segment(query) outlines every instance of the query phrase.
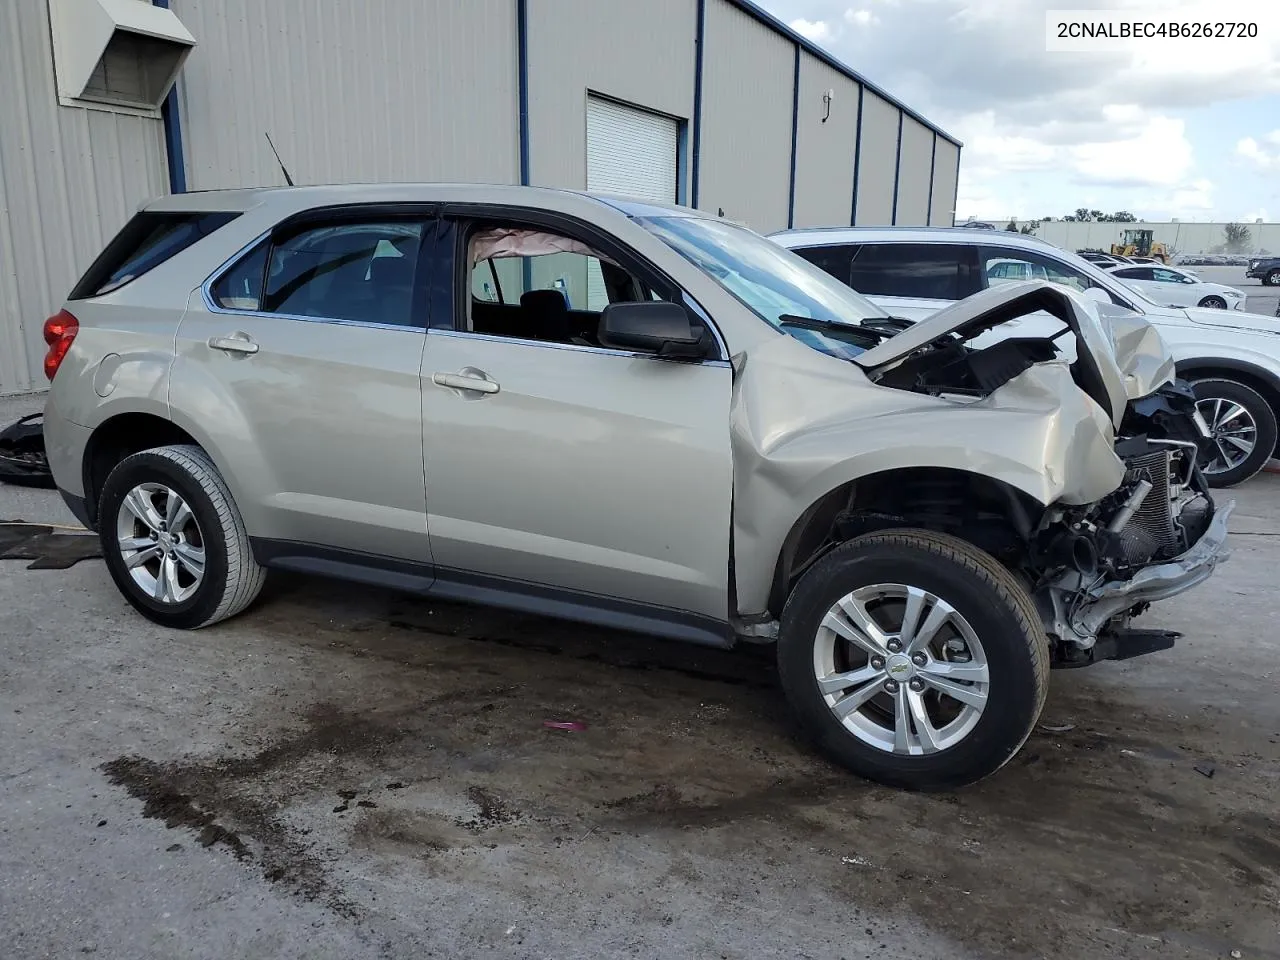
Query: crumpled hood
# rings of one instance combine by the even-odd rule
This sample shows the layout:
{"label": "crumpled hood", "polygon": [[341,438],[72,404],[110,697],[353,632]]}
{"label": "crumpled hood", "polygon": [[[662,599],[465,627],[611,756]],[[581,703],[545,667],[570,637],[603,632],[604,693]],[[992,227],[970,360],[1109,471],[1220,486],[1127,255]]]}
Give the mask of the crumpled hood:
{"label": "crumpled hood", "polygon": [[[856,356],[853,361],[863,369],[870,372],[888,368],[948,334],[956,334],[967,340],[1008,321],[1042,309],[1068,325],[1085,349],[1080,356],[1082,372],[1088,384],[1086,390],[1118,426],[1123,418],[1130,394],[1109,334],[1092,301],[1063,285],[1040,280],[1007,283],[982,291],[941,310],[920,321],[901,333]],[[1140,346],[1140,339],[1133,330],[1127,343],[1135,350]]]}

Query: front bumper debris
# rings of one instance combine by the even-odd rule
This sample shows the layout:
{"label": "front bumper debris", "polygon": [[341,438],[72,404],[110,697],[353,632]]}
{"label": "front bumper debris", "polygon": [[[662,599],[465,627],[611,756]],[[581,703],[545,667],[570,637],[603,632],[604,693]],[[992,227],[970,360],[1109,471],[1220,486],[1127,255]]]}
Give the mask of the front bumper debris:
{"label": "front bumper debris", "polygon": [[1129,580],[1105,582],[1086,591],[1089,599],[1071,614],[1069,626],[1076,637],[1093,639],[1111,618],[1139,604],[1163,600],[1189,590],[1208,579],[1219,564],[1227,559],[1230,553],[1227,542],[1229,516],[1236,505],[1234,500],[1219,505],[1204,535],[1189,550],[1172,560],[1142,569]]}

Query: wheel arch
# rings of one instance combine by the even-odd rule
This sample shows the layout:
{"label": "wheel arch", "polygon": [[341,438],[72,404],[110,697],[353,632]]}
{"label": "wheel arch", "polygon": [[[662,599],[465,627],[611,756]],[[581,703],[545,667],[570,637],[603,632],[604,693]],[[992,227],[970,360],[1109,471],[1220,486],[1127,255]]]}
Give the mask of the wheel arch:
{"label": "wheel arch", "polygon": [[107,477],[115,466],[128,456],[150,448],[174,444],[200,444],[191,434],[170,420],[156,413],[129,411],[110,416],[93,429],[86,444],[82,460],[82,475],[86,505],[91,522],[96,525],[98,520],[98,500]]}
{"label": "wheel arch", "polygon": [[778,617],[795,582],[806,569],[846,538],[839,531],[843,517],[875,506],[885,522],[858,532],[899,526],[922,527],[940,533],[950,533],[929,512],[930,502],[912,503],[912,491],[930,487],[941,497],[960,497],[972,503],[996,509],[1008,532],[1024,541],[1030,537],[1047,506],[1029,493],[999,478],[953,467],[915,466],[888,469],[845,481],[818,497],[795,520],[778,550],[769,592],[768,611]]}

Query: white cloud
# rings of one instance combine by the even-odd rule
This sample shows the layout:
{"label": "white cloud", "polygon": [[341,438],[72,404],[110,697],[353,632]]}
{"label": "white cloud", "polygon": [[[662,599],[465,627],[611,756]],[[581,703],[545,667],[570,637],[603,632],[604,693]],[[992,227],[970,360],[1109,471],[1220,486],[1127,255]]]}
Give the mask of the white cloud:
{"label": "white cloud", "polygon": [[1266,209],[1257,209],[1238,218],[1237,222],[1250,224],[1260,220],[1266,222],[1268,218]]}
{"label": "white cloud", "polygon": [[1242,138],[1236,145],[1236,154],[1254,164],[1262,170],[1280,170],[1280,130],[1276,130],[1264,136],[1261,143],[1253,137]]}
{"label": "white cloud", "polygon": [[856,9],[850,8],[845,11],[843,15],[845,22],[854,27],[864,27],[880,23],[880,18],[870,10],[866,9]]}
{"label": "white cloud", "polygon": [[1079,180],[1126,186],[1176,186],[1183,182],[1191,171],[1194,161],[1192,146],[1186,137],[1184,120],[1152,115],[1145,122],[1141,130],[1132,136],[1079,144],[1070,150],[1071,163]]}
{"label": "white cloud", "polygon": [[830,26],[823,20],[812,21],[800,18],[791,21],[789,25],[795,31],[811,41],[817,43],[831,38],[832,32]]}

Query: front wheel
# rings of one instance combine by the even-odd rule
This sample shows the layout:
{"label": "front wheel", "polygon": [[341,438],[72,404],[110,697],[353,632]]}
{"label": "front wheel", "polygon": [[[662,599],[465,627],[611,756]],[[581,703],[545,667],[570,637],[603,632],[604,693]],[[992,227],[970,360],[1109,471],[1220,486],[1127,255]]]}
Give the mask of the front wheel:
{"label": "front wheel", "polygon": [[1275,269],[1268,273],[1265,278],[1265,282],[1267,285],[1280,286],[1280,269]]}
{"label": "front wheel", "polygon": [[1227,306],[1225,299],[1217,296],[1208,296],[1199,301],[1198,306],[1202,308],[1217,309],[1221,309],[1225,310]]}
{"label": "front wheel", "polygon": [[1013,576],[992,558],[959,538],[910,528],[866,535],[838,546],[805,573],[791,595],[782,614],[777,655],[782,686],[800,726],[826,755],[855,773],[887,785],[912,789],[945,789],[967,785],[995,772],[1013,757],[1030,734],[1043,708],[1048,686],[1049,646],[1031,598]]}
{"label": "front wheel", "polygon": [[1192,386],[1197,398],[1197,407],[1211,433],[1210,452],[1201,458],[1201,469],[1210,487],[1225,488],[1239,484],[1257,474],[1273,455],[1277,440],[1277,423],[1274,411],[1258,391],[1236,381],[1215,378],[1195,382]]}
{"label": "front wheel", "polygon": [[123,459],[111,472],[103,486],[99,504],[99,532],[104,558],[111,576],[129,603],[151,620],[167,627],[185,629],[203,627],[239,613],[257,596],[266,576],[252,555],[247,533],[225,482],[202,449],[194,446],[175,445],[146,450]]}

